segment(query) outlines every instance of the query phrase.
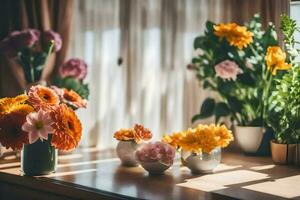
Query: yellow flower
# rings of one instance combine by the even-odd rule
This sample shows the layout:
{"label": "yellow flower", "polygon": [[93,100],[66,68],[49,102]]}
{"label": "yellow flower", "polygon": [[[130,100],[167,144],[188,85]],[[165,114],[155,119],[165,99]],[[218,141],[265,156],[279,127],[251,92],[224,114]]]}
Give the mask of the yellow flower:
{"label": "yellow flower", "polygon": [[214,25],[214,34],[219,37],[222,38],[226,38],[226,39],[229,43],[231,46],[235,46],[239,48],[240,49],[246,48],[249,44],[253,42],[253,33],[249,31],[247,31],[247,27],[243,26],[240,26],[235,23],[222,24],[222,23],[218,25]]}
{"label": "yellow flower", "polygon": [[181,147],[179,145],[179,141],[185,134],[185,132],[177,132],[175,133],[171,134],[173,135],[164,135],[162,141],[169,144],[170,145],[176,148],[177,148]]}
{"label": "yellow flower", "polygon": [[289,64],[285,62],[286,58],[286,53],[282,51],[280,47],[278,46],[272,46],[268,47],[266,56],[265,57],[266,62],[268,70],[270,70],[272,74],[272,75],[276,75],[278,69],[279,70],[287,70],[291,68],[291,64]]}
{"label": "yellow flower", "polygon": [[[211,151],[217,147],[221,147],[223,148],[227,146],[233,139],[232,133],[223,124],[222,126],[216,125],[205,125],[199,124],[196,128],[192,129],[188,129],[187,131],[183,131],[179,133],[176,133],[170,136],[164,136],[163,141],[165,141],[170,144],[175,144],[177,148],[178,147],[181,147],[183,150],[190,151],[197,153],[202,152],[210,153]],[[177,136],[180,135],[180,137],[174,137]]]}
{"label": "yellow flower", "polygon": [[15,106],[17,106],[21,104],[23,104],[28,100],[28,96],[23,94],[24,95],[20,95],[13,98],[4,98],[0,99],[0,115],[2,115],[7,114],[11,112],[15,109],[16,109]]}

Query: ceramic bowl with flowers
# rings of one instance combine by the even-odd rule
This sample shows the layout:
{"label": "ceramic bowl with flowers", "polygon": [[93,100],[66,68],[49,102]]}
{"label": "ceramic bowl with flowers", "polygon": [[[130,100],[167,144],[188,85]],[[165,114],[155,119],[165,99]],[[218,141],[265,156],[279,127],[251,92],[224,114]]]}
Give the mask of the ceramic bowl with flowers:
{"label": "ceramic bowl with flowers", "polygon": [[175,148],[168,144],[163,142],[156,142],[154,143],[148,143],[144,145],[136,152],[136,157],[138,161],[145,170],[149,172],[149,174],[154,174],[158,175],[159,174],[163,174],[165,170],[166,170],[173,165],[173,161],[175,156]]}
{"label": "ceramic bowl with flowers", "polygon": [[138,148],[141,147],[144,142],[149,140],[152,138],[152,134],[150,130],[139,124],[135,124],[134,127],[130,128],[123,128],[116,132],[115,131],[114,138],[119,141],[116,150],[117,154],[121,161],[123,166],[132,167],[139,165],[136,159],[135,154]]}

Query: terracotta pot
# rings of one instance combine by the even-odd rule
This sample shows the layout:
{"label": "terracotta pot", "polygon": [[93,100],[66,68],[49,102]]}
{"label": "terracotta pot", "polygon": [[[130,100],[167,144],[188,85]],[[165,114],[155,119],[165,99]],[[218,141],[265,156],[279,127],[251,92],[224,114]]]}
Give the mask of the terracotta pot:
{"label": "terracotta pot", "polygon": [[294,163],[295,159],[296,148],[296,144],[280,144],[276,143],[273,141],[271,141],[271,146],[272,158],[274,162],[274,163],[283,165],[292,164]]}
{"label": "terracotta pot", "polygon": [[263,127],[259,127],[241,126],[236,126],[235,129],[235,138],[240,148],[246,153],[256,153],[258,150],[262,141],[263,135],[264,135],[264,131]]}

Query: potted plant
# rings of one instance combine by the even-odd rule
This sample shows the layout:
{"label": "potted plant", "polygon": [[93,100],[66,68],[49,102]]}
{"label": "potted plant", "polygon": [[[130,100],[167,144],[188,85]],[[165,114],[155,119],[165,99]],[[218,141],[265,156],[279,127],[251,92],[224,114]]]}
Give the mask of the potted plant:
{"label": "potted plant", "polygon": [[[300,117],[300,65],[296,61],[296,56],[300,50],[295,48],[296,40],[295,42],[294,33],[299,30],[296,25],[296,21],[291,19],[284,14],[281,18],[281,27],[284,37],[284,43],[287,54],[278,52],[273,56],[270,57],[270,66],[274,69],[285,65],[290,69],[280,80],[276,79],[276,86],[271,95],[268,122],[275,131],[275,138],[271,143],[272,157],[274,162],[278,164],[290,164],[294,162],[296,146],[300,138],[300,123],[299,125]],[[284,64],[285,56],[287,61],[289,64]]]}
{"label": "potted plant", "polygon": [[119,141],[116,150],[117,155],[120,159],[123,166],[132,167],[138,166],[138,162],[135,154],[139,147],[141,147],[142,143],[151,139],[152,137],[152,133],[150,130],[139,124],[134,124],[136,125],[132,128],[122,128],[114,133],[114,138]]}
{"label": "potted plant", "polygon": [[216,124],[224,117],[229,117],[232,123],[235,127],[235,135],[237,142],[245,153],[255,153],[259,150],[264,154],[268,154],[269,150],[269,140],[263,145],[261,145],[263,139],[270,140],[272,135],[265,123],[268,107],[268,98],[273,79],[265,63],[265,57],[268,47],[278,45],[277,35],[275,31],[275,27],[270,23],[266,30],[262,29],[259,15],[254,15],[253,19],[244,26],[240,26],[234,23],[222,24],[215,24],[208,21],[206,24],[206,30],[203,36],[197,37],[194,42],[195,56],[192,60],[192,64],[188,65],[188,68],[194,71],[203,88],[214,92],[218,95],[216,99],[209,97],[204,100],[199,113],[192,118],[192,122],[201,119],[209,117],[214,115]]}
{"label": "potted plant", "polygon": [[215,124],[208,125],[204,125],[200,124],[195,128],[191,128],[187,130],[178,133],[174,133],[171,135],[165,135],[162,140],[180,150],[185,152],[186,156],[182,157],[183,164],[188,167],[192,172],[196,174],[203,173],[212,173],[214,169],[218,166],[221,161],[221,148],[227,147],[232,140],[233,142],[233,136],[231,131],[227,129],[225,125],[213,125]]}

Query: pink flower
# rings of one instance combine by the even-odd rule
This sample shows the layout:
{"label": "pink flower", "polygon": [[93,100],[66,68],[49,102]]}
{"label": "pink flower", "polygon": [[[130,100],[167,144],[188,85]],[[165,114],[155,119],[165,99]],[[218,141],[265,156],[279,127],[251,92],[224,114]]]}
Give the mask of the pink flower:
{"label": "pink flower", "polygon": [[43,142],[43,139],[47,140],[48,138],[48,134],[52,134],[53,130],[51,125],[53,124],[53,121],[49,113],[41,110],[37,111],[39,112],[33,112],[27,115],[26,118],[26,122],[23,124],[22,129],[24,131],[28,132],[29,136],[29,143],[31,144],[35,142],[39,139],[41,139]]}
{"label": "pink flower", "polygon": [[143,162],[155,162],[157,161],[169,166],[173,164],[173,162],[175,155],[175,149],[171,146],[168,144],[161,142],[157,142],[153,143],[148,143],[146,144],[140,149],[136,152],[136,157],[138,161]]}
{"label": "pink flower", "polygon": [[47,30],[49,31],[45,31],[42,35],[43,40],[43,44],[47,47],[51,44],[51,41],[54,41],[54,49],[52,49],[56,52],[60,50],[62,46],[62,39],[60,35],[59,33],[58,35],[58,33],[51,30]]}
{"label": "pink flower", "polygon": [[227,79],[228,80],[233,79],[231,80],[236,80],[238,74],[242,74],[243,72],[243,70],[239,68],[239,66],[234,62],[229,60],[225,60],[215,66],[216,75],[221,78],[225,80]]}
{"label": "pink flower", "polygon": [[31,47],[35,44],[36,44],[39,39],[40,35],[40,31],[39,31],[35,29],[25,29],[27,30],[19,31],[15,31],[10,34],[10,39],[14,47],[18,50],[20,50],[27,47]]}
{"label": "pink flower", "polygon": [[64,78],[65,77],[72,77],[80,81],[84,79],[86,77],[87,73],[87,65],[83,60],[75,58],[73,58],[64,63],[59,69],[60,76]]}

